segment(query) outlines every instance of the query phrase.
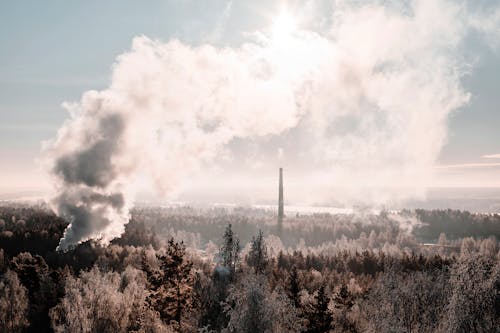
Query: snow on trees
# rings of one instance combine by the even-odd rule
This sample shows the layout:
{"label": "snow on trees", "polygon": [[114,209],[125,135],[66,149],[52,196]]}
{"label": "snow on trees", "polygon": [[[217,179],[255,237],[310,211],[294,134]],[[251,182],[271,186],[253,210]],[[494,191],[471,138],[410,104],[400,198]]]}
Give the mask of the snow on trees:
{"label": "snow on trees", "polygon": [[262,230],[259,230],[257,236],[252,238],[250,250],[247,257],[247,262],[248,266],[253,268],[255,273],[263,274],[267,268],[268,262],[267,248],[265,243],[263,234]]}
{"label": "snow on trees", "polygon": [[147,327],[156,326],[161,327],[158,316],[151,312],[146,306],[146,298],[149,293],[145,286],[145,279],[142,272],[130,267],[120,274],[113,272],[102,272],[95,266],[89,272],[83,272],[79,278],[69,276],[66,281],[65,295],[57,306],[50,310],[50,316],[52,320],[52,326],[55,332],[128,332],[132,330],[147,331]]}
{"label": "snow on trees", "polygon": [[14,271],[8,270],[0,279],[0,332],[22,332],[25,327],[28,326],[27,314],[28,308],[28,300],[27,291],[25,287],[21,285],[17,275]]}

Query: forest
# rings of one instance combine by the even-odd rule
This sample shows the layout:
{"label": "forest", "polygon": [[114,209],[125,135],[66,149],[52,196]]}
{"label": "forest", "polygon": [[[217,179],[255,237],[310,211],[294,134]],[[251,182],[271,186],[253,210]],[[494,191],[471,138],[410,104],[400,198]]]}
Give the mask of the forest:
{"label": "forest", "polygon": [[140,206],[133,209],[124,234],[106,246],[89,240],[66,252],[55,252],[68,222],[56,215],[44,204],[30,205],[14,203],[0,204],[0,332],[362,332],[500,332],[500,216],[496,214],[481,214],[451,210],[405,210],[397,212],[338,214],[295,214],[286,216],[282,227],[276,226],[276,212],[248,207],[223,208],[157,207]]}

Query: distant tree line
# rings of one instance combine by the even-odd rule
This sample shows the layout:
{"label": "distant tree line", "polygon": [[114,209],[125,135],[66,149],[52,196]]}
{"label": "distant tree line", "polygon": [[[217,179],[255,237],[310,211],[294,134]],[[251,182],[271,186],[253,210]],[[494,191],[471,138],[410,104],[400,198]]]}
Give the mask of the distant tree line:
{"label": "distant tree line", "polygon": [[[482,238],[493,236],[500,240],[500,214],[477,214],[466,211],[453,210],[449,209],[443,210],[426,210],[418,209],[414,211],[416,216],[423,224],[415,232],[416,236],[426,240],[437,240],[441,233],[445,233],[449,239],[458,239],[467,237]],[[411,214],[414,212],[407,212]]]}

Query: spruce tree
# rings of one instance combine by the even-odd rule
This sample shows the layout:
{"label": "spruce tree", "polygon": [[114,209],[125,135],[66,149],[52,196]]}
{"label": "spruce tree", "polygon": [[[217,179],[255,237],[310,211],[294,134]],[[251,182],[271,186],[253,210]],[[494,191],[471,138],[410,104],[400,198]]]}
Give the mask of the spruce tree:
{"label": "spruce tree", "polygon": [[218,255],[220,261],[218,266],[214,270],[209,288],[205,292],[202,307],[203,313],[200,319],[200,326],[210,330],[221,331],[227,324],[229,319],[227,314],[222,307],[226,302],[228,294],[228,289],[231,284],[235,282],[236,278],[236,273],[239,263],[239,254],[240,250],[239,239],[233,231],[230,223],[224,231],[223,242]]}
{"label": "spruce tree", "polygon": [[267,247],[266,247],[263,235],[263,233],[260,229],[256,237],[252,237],[251,248],[247,258],[247,264],[254,269],[255,274],[261,274],[265,273],[268,263]]}
{"label": "spruce tree", "polygon": [[232,230],[231,224],[228,224],[225,230],[223,237],[223,244],[219,251],[219,258],[220,256],[222,266],[228,269],[230,274],[230,278],[232,281],[236,272],[239,261],[239,257],[240,247],[239,240]]}
{"label": "spruce tree", "polygon": [[297,270],[297,267],[294,265],[292,268],[289,279],[289,289],[288,287],[289,296],[293,303],[296,308],[300,308],[300,300],[299,296],[300,288],[300,283]]}
{"label": "spruce tree", "polygon": [[312,306],[309,316],[309,322],[307,330],[308,333],[321,333],[328,332],[331,328],[332,314],[328,307],[329,301],[330,301],[325,291],[325,286],[324,284],[320,286],[314,299],[315,301]]}

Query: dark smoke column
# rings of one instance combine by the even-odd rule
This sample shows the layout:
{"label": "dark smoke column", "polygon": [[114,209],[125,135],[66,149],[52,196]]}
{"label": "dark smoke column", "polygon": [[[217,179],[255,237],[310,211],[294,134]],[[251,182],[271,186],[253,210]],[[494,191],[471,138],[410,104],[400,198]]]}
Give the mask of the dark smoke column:
{"label": "dark smoke column", "polygon": [[282,228],[283,219],[284,213],[284,209],[283,188],[283,169],[279,167],[279,192],[278,213],[278,231],[281,232]]}

